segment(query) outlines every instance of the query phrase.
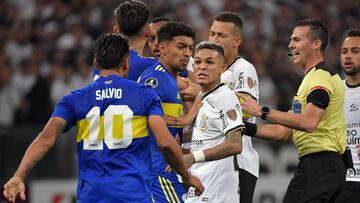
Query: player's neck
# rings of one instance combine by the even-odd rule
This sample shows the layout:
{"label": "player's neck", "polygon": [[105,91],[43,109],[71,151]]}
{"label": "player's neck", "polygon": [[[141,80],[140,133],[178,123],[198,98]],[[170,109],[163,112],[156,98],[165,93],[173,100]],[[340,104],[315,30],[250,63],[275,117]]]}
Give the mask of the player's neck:
{"label": "player's neck", "polygon": [[358,74],[351,76],[347,76],[346,80],[346,84],[349,86],[353,87],[358,86],[360,85],[360,73],[356,73]]}
{"label": "player's neck", "polygon": [[143,53],[143,50],[146,40],[138,39],[134,39],[136,40],[130,40],[129,45],[130,50],[132,50],[136,52],[140,55],[144,54]]}
{"label": "player's neck", "polygon": [[303,65],[303,70],[305,74],[312,68],[321,62],[325,61],[324,60],[324,59],[321,53],[319,52],[320,53],[315,53],[309,57],[308,58],[307,62]]}
{"label": "player's neck", "polygon": [[215,88],[221,83],[220,80],[220,79],[216,81],[215,81],[212,83],[208,84],[205,86],[200,85],[201,91],[203,95],[204,95],[211,91]]}
{"label": "player's neck", "polygon": [[239,54],[235,52],[232,53],[228,56],[226,57],[225,62],[228,68],[229,66],[230,65],[239,57]]}
{"label": "player's neck", "polygon": [[101,69],[100,72],[100,76],[105,77],[107,77],[111,75],[115,75],[119,76],[124,77],[124,72],[120,70],[110,69]]}
{"label": "player's neck", "polygon": [[171,68],[171,65],[165,60],[161,57],[160,56],[159,61],[171,75],[175,78],[176,78],[178,72]]}

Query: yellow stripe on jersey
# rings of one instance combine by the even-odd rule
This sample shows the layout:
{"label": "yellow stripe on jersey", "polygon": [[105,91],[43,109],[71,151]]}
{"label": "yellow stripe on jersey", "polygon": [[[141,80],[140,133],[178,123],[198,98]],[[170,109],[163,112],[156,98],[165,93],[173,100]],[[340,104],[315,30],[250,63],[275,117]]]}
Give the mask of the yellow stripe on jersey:
{"label": "yellow stripe on jersey", "polygon": [[90,125],[87,119],[83,119],[77,122],[77,124],[78,134],[77,132],[76,142],[79,142],[84,139],[88,139],[89,137]]}
{"label": "yellow stripe on jersey", "polygon": [[180,118],[182,116],[183,112],[183,108],[182,104],[172,103],[162,103],[162,105],[164,112],[165,115],[174,116],[172,117]]}
{"label": "yellow stripe on jersey", "polygon": [[175,200],[169,187],[165,178],[163,177],[161,177],[165,186],[172,201],[170,202],[175,202]]}
{"label": "yellow stripe on jersey", "polygon": [[147,119],[145,116],[133,116],[132,125],[133,138],[139,138],[148,136]]}
{"label": "yellow stripe on jersey", "polygon": [[[148,136],[147,121],[147,120],[145,116],[133,116],[131,121],[132,123],[132,138],[140,138]],[[80,142],[82,140],[87,140],[89,139],[90,131],[90,125],[89,121],[85,118],[77,122],[77,127],[78,131],[76,139],[76,142]],[[123,115],[113,115],[113,121],[112,119],[113,125],[112,134],[114,139],[115,138],[120,139],[124,137],[124,120]],[[104,117],[100,115],[99,124],[98,140],[103,140],[104,138]]]}
{"label": "yellow stripe on jersey", "polygon": [[[113,125],[113,138],[117,138],[120,139],[124,137],[123,132],[123,125]],[[122,123],[124,122],[123,115],[113,115],[113,123]]]}
{"label": "yellow stripe on jersey", "polygon": [[[162,106],[164,111],[164,115],[167,115],[172,116],[178,118],[180,118],[182,116],[183,112],[183,108],[182,104],[172,103],[162,103]],[[176,126],[167,126],[170,127],[176,128],[180,128],[182,127]]]}
{"label": "yellow stripe on jersey", "polygon": [[170,200],[167,194],[167,190],[166,192],[164,185],[162,181],[162,179],[159,175],[158,178],[158,179],[164,194],[168,202],[170,202]]}
{"label": "yellow stripe on jersey", "polygon": [[175,190],[170,180],[166,179],[166,180],[168,183],[172,191],[175,198],[176,198],[176,202],[180,203],[180,201],[176,192],[175,191]]}

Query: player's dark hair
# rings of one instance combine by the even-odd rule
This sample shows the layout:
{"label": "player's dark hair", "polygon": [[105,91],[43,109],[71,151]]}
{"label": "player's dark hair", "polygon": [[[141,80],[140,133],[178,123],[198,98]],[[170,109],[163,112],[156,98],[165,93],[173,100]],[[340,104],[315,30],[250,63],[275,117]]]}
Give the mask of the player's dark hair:
{"label": "player's dark hair", "polygon": [[321,42],[321,51],[324,52],[326,48],[328,43],[329,35],[327,27],[321,21],[314,19],[305,19],[296,22],[295,27],[302,27],[309,26],[310,28],[310,38],[313,40],[319,39]]}
{"label": "player's dark hair", "polygon": [[224,58],[224,51],[223,47],[219,44],[215,42],[207,41],[203,41],[201,42],[195,46],[195,53],[199,51],[200,50],[204,49],[208,49],[213,50],[217,52]]}
{"label": "player's dark hair", "polygon": [[216,15],[214,18],[215,21],[226,22],[232,23],[238,28],[241,30],[243,25],[243,22],[240,16],[237,14],[233,12],[228,11],[224,11]]}
{"label": "player's dark hair", "polygon": [[116,33],[110,33],[106,34],[103,34],[98,37],[94,42],[93,51],[97,65],[101,67],[98,68],[105,69],[110,69],[119,68],[119,67],[123,62],[124,58],[129,55],[129,46],[128,41],[126,37],[120,34]]}
{"label": "player's dark hair", "polygon": [[136,0],[127,0],[123,2],[115,9],[115,15],[117,19],[117,23],[121,32],[122,33],[127,36],[132,36],[137,35],[146,24],[149,18],[149,9],[147,5],[140,1]]}
{"label": "player's dark hair", "polygon": [[171,20],[165,17],[155,17],[151,19],[150,19],[148,23],[148,24],[153,23],[155,23],[163,21],[169,22]]}
{"label": "player's dark hair", "polygon": [[360,29],[356,28],[352,28],[348,30],[345,37],[360,37]]}
{"label": "player's dark hair", "polygon": [[157,32],[158,36],[158,43],[165,41],[170,41],[175,37],[180,36],[184,36],[189,37],[193,39],[195,39],[195,33],[192,28],[191,28],[182,22],[176,21],[169,21],[169,22],[162,26],[161,27]]}

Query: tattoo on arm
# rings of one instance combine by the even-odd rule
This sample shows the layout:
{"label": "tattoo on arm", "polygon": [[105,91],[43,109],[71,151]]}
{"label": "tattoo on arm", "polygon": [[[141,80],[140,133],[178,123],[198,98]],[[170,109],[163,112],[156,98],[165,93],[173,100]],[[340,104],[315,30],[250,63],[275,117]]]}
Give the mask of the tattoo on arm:
{"label": "tattoo on arm", "polygon": [[230,131],[232,132],[227,133],[226,138],[226,142],[232,144],[238,144],[242,145],[242,136],[244,132],[244,127],[241,128],[235,131]]}

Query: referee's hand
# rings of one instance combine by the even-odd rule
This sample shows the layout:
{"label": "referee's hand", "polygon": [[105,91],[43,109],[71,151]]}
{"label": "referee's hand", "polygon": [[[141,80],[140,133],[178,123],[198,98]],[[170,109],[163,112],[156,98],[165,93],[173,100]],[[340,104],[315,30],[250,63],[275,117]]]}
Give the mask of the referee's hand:
{"label": "referee's hand", "polygon": [[24,200],[26,199],[25,192],[25,185],[22,179],[16,176],[14,176],[4,185],[4,189],[3,194],[6,199],[10,202],[15,203],[16,201],[17,196],[20,195],[20,197],[23,201]]}
{"label": "referee's hand", "polygon": [[240,103],[243,111],[250,114],[251,115],[256,117],[260,117],[262,113],[261,112],[261,108],[254,99],[250,96],[246,94],[237,93],[237,95],[240,99]]}

